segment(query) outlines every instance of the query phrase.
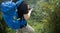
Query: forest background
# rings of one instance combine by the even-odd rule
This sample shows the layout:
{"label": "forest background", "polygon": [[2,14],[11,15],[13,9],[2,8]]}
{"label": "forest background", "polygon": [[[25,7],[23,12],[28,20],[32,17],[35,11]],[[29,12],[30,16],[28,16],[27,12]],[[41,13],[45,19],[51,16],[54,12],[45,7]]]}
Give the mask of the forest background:
{"label": "forest background", "polygon": [[[60,33],[60,0],[24,0],[26,3],[30,5],[30,7],[33,7],[34,5],[34,8],[30,18],[29,17],[28,23],[35,29],[36,33]],[[13,30],[7,26],[2,16],[2,12],[0,12],[0,33],[15,33],[17,31]],[[0,0],[0,5],[3,1],[4,0]],[[0,11],[1,11],[1,10],[0,9]]]}

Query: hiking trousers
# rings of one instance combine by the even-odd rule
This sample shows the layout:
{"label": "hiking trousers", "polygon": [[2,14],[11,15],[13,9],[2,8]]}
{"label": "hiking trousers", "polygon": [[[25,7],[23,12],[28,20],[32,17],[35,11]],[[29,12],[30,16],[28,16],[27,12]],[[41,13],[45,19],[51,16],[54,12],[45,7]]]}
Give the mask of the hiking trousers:
{"label": "hiking trousers", "polygon": [[16,33],[26,33],[24,32],[29,33],[35,33],[34,29],[29,25],[27,25],[27,26],[21,29],[17,30],[16,29]]}

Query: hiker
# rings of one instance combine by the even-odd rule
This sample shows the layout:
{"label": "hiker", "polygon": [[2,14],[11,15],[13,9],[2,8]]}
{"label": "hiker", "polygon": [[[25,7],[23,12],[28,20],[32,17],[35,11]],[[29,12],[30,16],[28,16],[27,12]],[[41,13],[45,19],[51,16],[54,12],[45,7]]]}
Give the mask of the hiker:
{"label": "hiker", "polygon": [[24,3],[26,2],[22,0],[7,0],[9,1],[2,2],[1,6],[2,14],[3,12],[3,17],[7,25],[11,28],[16,30],[16,33],[22,33],[22,30],[24,32],[25,31],[29,33],[35,33],[34,29],[29,25],[28,26],[27,20],[28,20],[33,9],[34,8],[30,8],[28,4]]}
{"label": "hiker", "polygon": [[[24,17],[27,21],[28,20],[33,9],[34,8],[30,9],[28,4],[27,4],[23,1],[19,7],[18,8],[19,17],[21,18],[22,15],[24,15]],[[16,30],[16,33],[22,33],[22,31],[27,31],[29,33],[35,33],[34,29],[29,25],[27,23],[27,26],[22,28],[18,30]]]}

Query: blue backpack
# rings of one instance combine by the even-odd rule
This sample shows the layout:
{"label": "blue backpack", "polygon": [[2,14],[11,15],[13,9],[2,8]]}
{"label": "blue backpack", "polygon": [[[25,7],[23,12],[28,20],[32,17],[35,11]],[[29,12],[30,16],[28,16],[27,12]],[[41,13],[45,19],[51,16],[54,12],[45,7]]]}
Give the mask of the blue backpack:
{"label": "blue backpack", "polygon": [[6,23],[10,28],[15,29],[19,29],[26,26],[27,25],[27,21],[23,18],[25,17],[23,16],[21,21],[18,17],[18,13],[16,12],[18,12],[17,8],[23,1],[24,0],[19,0],[15,3],[11,1],[7,1],[3,2],[2,1],[1,8],[3,15],[3,17]]}

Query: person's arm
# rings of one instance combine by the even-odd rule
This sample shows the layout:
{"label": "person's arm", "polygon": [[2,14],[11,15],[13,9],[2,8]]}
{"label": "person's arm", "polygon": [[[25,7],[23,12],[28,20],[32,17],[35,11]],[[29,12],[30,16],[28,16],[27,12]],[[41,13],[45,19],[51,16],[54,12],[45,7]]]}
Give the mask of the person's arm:
{"label": "person's arm", "polygon": [[24,17],[26,20],[29,19],[30,16],[33,9],[34,8],[30,9],[28,13],[23,15],[25,16]]}

